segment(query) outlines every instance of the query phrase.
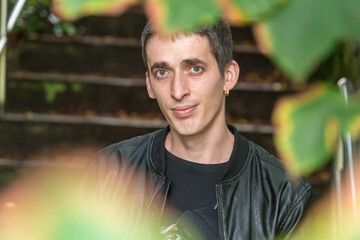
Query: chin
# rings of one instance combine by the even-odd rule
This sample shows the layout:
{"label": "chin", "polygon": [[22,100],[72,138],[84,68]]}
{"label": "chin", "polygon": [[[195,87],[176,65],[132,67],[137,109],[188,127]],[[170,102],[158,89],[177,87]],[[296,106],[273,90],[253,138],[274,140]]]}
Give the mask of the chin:
{"label": "chin", "polygon": [[195,135],[200,132],[200,127],[199,125],[192,122],[188,123],[184,123],[180,124],[179,123],[171,125],[170,124],[171,129],[178,133],[179,135],[186,136],[191,136]]}

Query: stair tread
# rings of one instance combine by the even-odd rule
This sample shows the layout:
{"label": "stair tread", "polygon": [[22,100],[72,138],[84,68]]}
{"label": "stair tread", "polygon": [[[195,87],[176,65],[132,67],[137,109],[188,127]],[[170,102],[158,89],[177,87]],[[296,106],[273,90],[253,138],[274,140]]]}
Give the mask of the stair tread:
{"label": "stair tread", "polygon": [[[63,114],[35,113],[31,112],[23,113],[6,112],[0,115],[0,120],[5,121],[33,122],[63,123],[72,124],[91,124],[113,126],[131,127],[150,128],[165,128],[168,124],[165,120],[161,119],[156,119],[133,117],[121,117],[105,116],[67,115]],[[243,123],[238,122],[233,120],[229,122],[234,125],[238,130],[239,132],[256,133],[270,134],[274,133],[274,128],[271,124],[267,123],[253,123],[249,122]]]}
{"label": "stair tread", "polygon": [[[98,74],[77,74],[67,73],[45,72],[38,72],[17,70],[8,73],[8,78],[18,80],[45,81],[68,82],[75,82],[91,84],[109,85],[113,86],[142,87],[146,87],[145,78],[140,76],[125,77],[117,76],[109,76]],[[247,91],[268,91],[272,92],[291,91],[296,91],[301,89],[302,85],[296,85],[290,86],[283,82],[265,82],[260,79],[256,82],[251,82],[239,81],[234,88],[234,90]]]}
{"label": "stair tread", "polygon": [[[47,33],[42,33],[40,34],[33,34],[26,38],[26,42],[27,41],[52,42],[62,44],[74,43],[78,43],[86,45],[101,46],[111,46],[132,47],[136,47],[141,48],[141,42],[139,38],[118,36],[106,35],[98,36],[100,35],[79,35],[79,34],[71,36],[57,36],[53,34]],[[247,41],[242,43],[242,42],[234,40],[233,47],[233,52],[238,53],[243,53],[262,54],[258,47],[252,44]]]}

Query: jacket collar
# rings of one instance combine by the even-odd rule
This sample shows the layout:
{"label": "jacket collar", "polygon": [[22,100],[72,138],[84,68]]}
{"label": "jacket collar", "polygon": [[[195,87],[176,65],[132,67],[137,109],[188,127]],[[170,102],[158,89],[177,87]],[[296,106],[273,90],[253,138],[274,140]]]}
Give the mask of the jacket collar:
{"label": "jacket collar", "polygon": [[229,160],[229,163],[226,170],[224,175],[221,180],[222,181],[230,180],[238,174],[240,173],[244,166],[249,154],[249,141],[238,133],[237,129],[233,126],[232,125],[228,125],[229,130],[233,133],[234,137],[234,144],[232,153]]}
{"label": "jacket collar", "polygon": [[153,139],[153,143],[150,154],[151,154],[151,158],[150,159],[155,167],[156,170],[159,174],[164,175],[165,171],[165,162],[166,164],[165,157],[165,152],[166,154],[165,145],[165,141],[168,131],[169,133],[170,127],[168,126],[157,133]]}
{"label": "jacket collar", "polygon": [[[237,175],[242,169],[248,157],[249,153],[249,141],[240,135],[235,127],[231,125],[228,125],[229,130],[233,133],[234,137],[234,144],[232,153],[229,160],[229,164],[225,173],[221,181],[225,181],[231,179]],[[164,175],[165,171],[165,163],[166,165],[165,156],[165,141],[167,134],[171,127],[167,126],[167,127],[158,132],[155,136],[153,140],[153,144],[151,150],[151,160],[156,170],[159,174]]]}

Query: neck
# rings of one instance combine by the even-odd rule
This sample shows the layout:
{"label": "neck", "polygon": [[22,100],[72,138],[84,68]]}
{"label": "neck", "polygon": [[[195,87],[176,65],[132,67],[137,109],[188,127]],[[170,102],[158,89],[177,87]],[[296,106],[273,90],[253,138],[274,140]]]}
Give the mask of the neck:
{"label": "neck", "polygon": [[177,156],[186,160],[199,163],[208,164],[213,164],[227,162],[229,159],[233,149],[234,137],[227,127],[226,122],[220,127],[209,129],[205,131],[194,136],[183,136],[178,134],[170,128],[170,131],[167,136],[165,142],[165,146],[168,151]]}

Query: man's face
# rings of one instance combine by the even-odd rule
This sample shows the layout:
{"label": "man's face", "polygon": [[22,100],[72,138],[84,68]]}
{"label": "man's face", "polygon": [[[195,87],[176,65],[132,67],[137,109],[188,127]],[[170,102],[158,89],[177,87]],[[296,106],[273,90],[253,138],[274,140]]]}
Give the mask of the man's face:
{"label": "man's face", "polygon": [[162,37],[155,35],[148,41],[146,49],[147,55],[147,63],[149,67],[146,77],[147,90],[151,98],[156,99],[162,112],[170,125],[172,131],[184,136],[192,136],[200,133],[211,127],[216,127],[225,122],[224,103],[225,99],[223,93],[225,89],[225,81],[218,68],[217,62],[210,50],[209,40],[198,35],[183,36],[173,39]]}

